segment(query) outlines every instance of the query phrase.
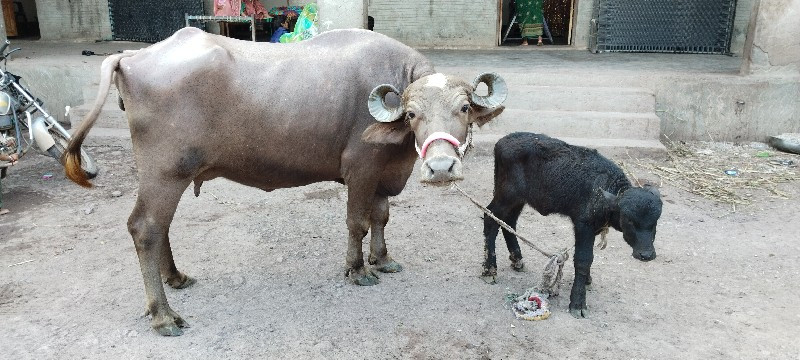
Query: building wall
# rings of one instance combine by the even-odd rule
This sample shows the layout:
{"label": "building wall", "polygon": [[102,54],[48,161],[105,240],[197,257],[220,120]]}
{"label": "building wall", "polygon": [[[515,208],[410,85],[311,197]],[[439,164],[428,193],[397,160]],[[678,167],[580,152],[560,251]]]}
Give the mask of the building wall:
{"label": "building wall", "polygon": [[757,10],[756,25],[752,35],[753,44],[750,50],[750,70],[756,73],[790,73],[796,76],[800,71],[800,41],[798,37],[800,31],[800,0],[760,0]]}
{"label": "building wall", "polygon": [[318,23],[321,32],[337,29],[356,28],[362,29],[367,27],[367,0],[317,0],[318,10]]}
{"label": "building wall", "polygon": [[497,26],[498,8],[498,0],[407,0],[403,1],[391,0],[369,0],[368,15],[372,16],[375,20],[374,30],[396,39],[410,46],[417,47],[496,47],[498,30]]}
{"label": "building wall", "polygon": [[104,40],[111,39],[111,27],[107,0],[72,0],[68,1],[58,0],[36,0],[41,40],[58,40],[62,39],[79,40]]}

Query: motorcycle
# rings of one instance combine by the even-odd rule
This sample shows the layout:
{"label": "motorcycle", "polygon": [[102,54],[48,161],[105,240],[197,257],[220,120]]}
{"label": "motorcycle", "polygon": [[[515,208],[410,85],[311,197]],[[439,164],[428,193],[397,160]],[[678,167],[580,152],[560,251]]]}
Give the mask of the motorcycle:
{"label": "motorcycle", "polygon": [[[5,53],[10,43],[7,39],[0,47],[0,61],[4,62],[0,73],[0,151],[10,155],[16,153],[18,158],[23,157],[32,147],[54,158],[64,165],[62,156],[71,137],[69,133],[45,110],[43,101],[33,96],[30,91],[20,84],[21,77],[6,70],[7,61],[11,54],[22,49],[17,48]],[[88,178],[94,178],[98,172],[97,166],[91,156],[82,148],[80,153],[82,170],[87,174]],[[0,168],[0,178],[4,178],[8,167],[11,163],[1,163]]]}

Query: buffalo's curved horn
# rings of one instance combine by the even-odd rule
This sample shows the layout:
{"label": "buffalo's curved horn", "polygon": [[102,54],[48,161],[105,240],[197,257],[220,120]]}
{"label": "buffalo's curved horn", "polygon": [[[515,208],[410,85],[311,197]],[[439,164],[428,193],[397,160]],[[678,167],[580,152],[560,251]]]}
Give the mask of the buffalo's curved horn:
{"label": "buffalo's curved horn", "polygon": [[383,84],[374,88],[369,96],[368,103],[370,113],[378,122],[392,122],[398,119],[402,114],[402,107],[399,106],[395,107],[387,107],[385,100],[385,95],[391,92],[399,95],[399,91],[393,86],[389,84]]}
{"label": "buffalo's curved horn", "polygon": [[[495,108],[504,102],[507,96],[508,92],[507,86],[502,77],[494,73],[483,73],[477,77],[473,82],[473,91],[470,96],[473,103],[479,106],[490,108]],[[488,94],[485,96],[478,95],[474,92],[480,83],[486,83],[488,87]]]}

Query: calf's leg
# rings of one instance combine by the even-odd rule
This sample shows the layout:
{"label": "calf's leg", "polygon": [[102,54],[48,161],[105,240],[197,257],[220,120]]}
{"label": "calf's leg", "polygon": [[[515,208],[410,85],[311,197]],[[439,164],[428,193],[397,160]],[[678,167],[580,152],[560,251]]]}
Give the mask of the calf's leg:
{"label": "calf's leg", "polygon": [[571,292],[569,308],[572,315],[577,318],[584,318],[588,317],[589,313],[586,303],[586,286],[591,282],[590,277],[590,270],[593,260],[593,254],[594,232],[589,225],[581,223],[574,223],[575,239],[575,251],[574,260],[575,276]]}
{"label": "calf's leg", "polygon": [[[497,273],[496,256],[496,238],[500,225],[493,219],[486,214],[484,218],[485,256],[482,276],[484,281],[493,284]],[[504,198],[496,188],[496,196],[487,207],[496,217],[502,220],[514,229],[517,220],[524,205]],[[508,248],[511,253],[510,257],[513,263],[516,258],[521,262],[521,255],[516,237],[504,230],[504,235]],[[507,235],[513,236],[513,241],[516,245],[516,255],[512,250],[513,246],[509,242]]]}
{"label": "calf's leg", "polygon": [[144,282],[146,297],[146,314],[152,315],[151,326],[162,335],[169,336],[175,336],[183,334],[182,328],[189,326],[169,305],[162,284],[162,276],[172,287],[185,287],[191,283],[191,279],[178,271],[173,260],[168,238],[168,231],[183,190],[188,186],[188,182],[169,181],[159,181],[154,177],[140,182],[140,188],[135,207],[128,220],[128,228],[133,240],[137,253]]}
{"label": "calf's leg", "polygon": [[[509,254],[509,259],[511,262],[512,269],[516,271],[522,271],[524,268],[521,251],[517,237],[507,230],[503,229],[503,234]],[[524,204],[516,204],[510,211],[506,220],[504,220],[510,227],[516,230],[517,222],[523,208],[524,208]]]}
{"label": "calf's leg", "polygon": [[387,196],[375,195],[372,205],[372,210],[370,218],[371,225],[370,230],[371,236],[370,247],[369,264],[374,265],[375,270],[382,272],[389,273],[399,272],[403,269],[401,265],[393,260],[388,254],[385,242],[384,234],[384,230],[389,218],[389,204]]}

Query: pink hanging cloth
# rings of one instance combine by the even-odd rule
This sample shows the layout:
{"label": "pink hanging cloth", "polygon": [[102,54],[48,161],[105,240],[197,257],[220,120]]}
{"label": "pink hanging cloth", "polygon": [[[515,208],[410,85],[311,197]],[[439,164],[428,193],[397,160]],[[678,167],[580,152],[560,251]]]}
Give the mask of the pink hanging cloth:
{"label": "pink hanging cloth", "polygon": [[244,2],[245,6],[243,16],[254,16],[255,19],[263,19],[269,16],[267,10],[259,0],[240,0]]}
{"label": "pink hanging cloth", "polygon": [[241,16],[242,0],[214,0],[214,16]]}

